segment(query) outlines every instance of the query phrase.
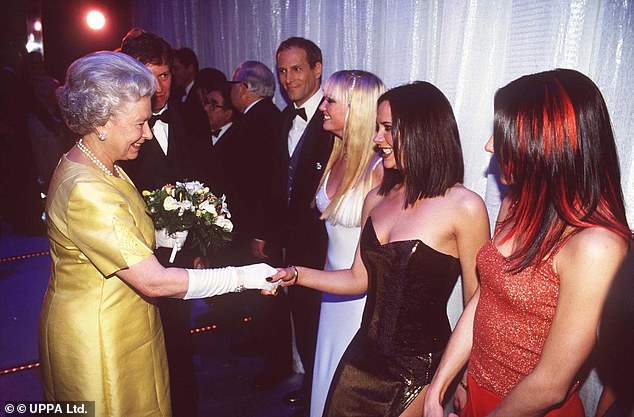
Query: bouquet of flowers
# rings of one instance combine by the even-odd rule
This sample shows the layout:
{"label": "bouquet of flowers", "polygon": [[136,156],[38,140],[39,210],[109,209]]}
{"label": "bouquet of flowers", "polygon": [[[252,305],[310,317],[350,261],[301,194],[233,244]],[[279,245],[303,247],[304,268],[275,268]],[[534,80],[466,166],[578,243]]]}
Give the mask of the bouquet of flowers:
{"label": "bouquet of flowers", "polygon": [[198,181],[178,182],[174,185],[168,184],[159,189],[151,191],[143,190],[142,195],[145,201],[156,230],[157,246],[173,247],[170,262],[173,262],[176,252],[182,248],[185,241],[189,235],[191,246],[198,247],[204,256],[217,250],[231,240],[233,225],[230,219],[231,215],[227,207],[225,196],[217,197],[202,183]]}

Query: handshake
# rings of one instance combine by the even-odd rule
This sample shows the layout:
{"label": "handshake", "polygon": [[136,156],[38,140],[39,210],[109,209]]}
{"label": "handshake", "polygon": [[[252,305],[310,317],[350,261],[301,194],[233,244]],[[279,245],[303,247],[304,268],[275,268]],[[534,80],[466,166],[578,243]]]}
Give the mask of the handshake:
{"label": "handshake", "polygon": [[[295,283],[297,275],[296,268],[276,269],[264,263],[260,263],[238,267],[230,267],[210,269],[187,269],[189,280],[188,291],[183,299],[203,298],[230,292],[240,292],[246,289],[259,289],[263,295],[276,295],[278,287],[291,285]],[[294,272],[287,278],[289,269]]]}

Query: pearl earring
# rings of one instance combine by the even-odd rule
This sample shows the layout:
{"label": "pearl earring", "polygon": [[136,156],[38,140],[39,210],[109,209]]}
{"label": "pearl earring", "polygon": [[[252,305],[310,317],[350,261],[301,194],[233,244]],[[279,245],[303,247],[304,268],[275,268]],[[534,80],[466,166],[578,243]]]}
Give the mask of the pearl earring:
{"label": "pearl earring", "polygon": [[101,141],[105,141],[107,137],[106,133],[100,132],[98,135],[98,139]]}

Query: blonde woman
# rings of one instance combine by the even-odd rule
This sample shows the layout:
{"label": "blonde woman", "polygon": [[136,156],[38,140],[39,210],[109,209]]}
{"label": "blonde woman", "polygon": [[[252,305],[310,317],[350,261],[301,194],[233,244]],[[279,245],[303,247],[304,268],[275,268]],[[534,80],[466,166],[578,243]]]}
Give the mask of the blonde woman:
{"label": "blonde woman", "polygon": [[[373,138],[375,130],[376,106],[377,99],[384,92],[384,86],[380,79],[368,71],[347,70],[333,73],[324,85],[324,100],[319,108],[324,114],[323,128],[333,134],[335,138],[332,152],[316,196],[316,204],[326,222],[328,245],[326,270],[346,269],[351,266],[360,234],[362,204],[368,192],[379,184],[382,178],[383,170],[379,157],[374,150]],[[322,298],[310,407],[310,416],[321,416],[332,378],[340,359],[352,338],[359,328],[365,303],[365,294],[352,296],[331,294],[324,291]]]}

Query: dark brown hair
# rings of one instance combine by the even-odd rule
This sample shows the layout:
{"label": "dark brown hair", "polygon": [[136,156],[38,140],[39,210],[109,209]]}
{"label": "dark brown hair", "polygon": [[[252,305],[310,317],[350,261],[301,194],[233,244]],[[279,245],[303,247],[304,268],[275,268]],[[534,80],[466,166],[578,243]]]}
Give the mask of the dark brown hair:
{"label": "dark brown hair", "polygon": [[397,184],[404,183],[406,191],[406,207],[423,198],[429,198],[443,195],[451,187],[457,183],[462,183],[464,174],[463,158],[457,124],[450,103],[441,91],[433,85],[427,82],[418,81],[411,84],[400,86],[387,91],[379,98],[378,103],[388,102],[391,107],[394,156],[397,164],[396,172],[387,169],[379,191],[379,195],[386,195]]}

